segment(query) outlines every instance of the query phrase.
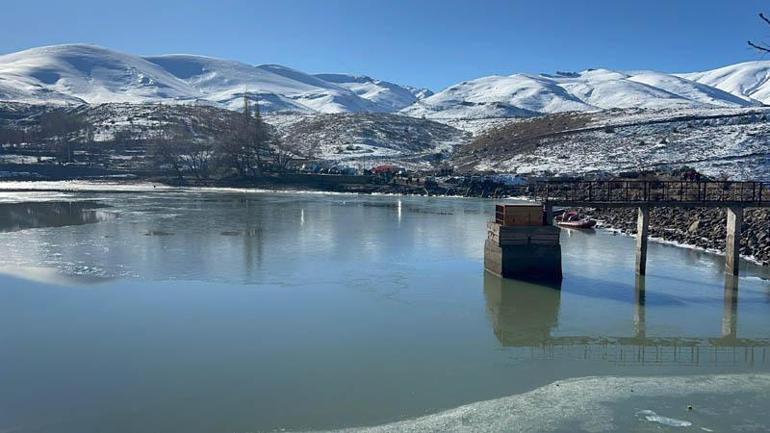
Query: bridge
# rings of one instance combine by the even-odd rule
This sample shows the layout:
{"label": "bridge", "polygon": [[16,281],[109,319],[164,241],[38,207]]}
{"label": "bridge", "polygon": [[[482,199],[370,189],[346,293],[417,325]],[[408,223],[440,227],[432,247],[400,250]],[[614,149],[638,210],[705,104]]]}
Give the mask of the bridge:
{"label": "bridge", "polygon": [[614,180],[596,181],[574,180],[550,180],[529,184],[527,195],[544,203],[547,224],[552,223],[554,206],[603,208],[622,207],[636,207],[638,211],[637,228],[636,273],[643,276],[646,272],[647,247],[650,209],[654,207],[681,207],[685,208],[704,207],[716,207],[725,208],[727,212],[727,226],[725,272],[730,275],[738,275],[739,271],[740,237],[742,229],[744,209],[770,207],[770,183],[756,182],[666,180]]}

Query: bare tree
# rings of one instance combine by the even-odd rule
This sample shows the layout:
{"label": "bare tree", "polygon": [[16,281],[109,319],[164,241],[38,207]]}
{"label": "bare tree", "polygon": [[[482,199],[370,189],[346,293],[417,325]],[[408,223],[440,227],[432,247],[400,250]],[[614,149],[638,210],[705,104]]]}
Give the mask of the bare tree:
{"label": "bare tree", "polygon": [[239,176],[257,176],[261,175],[268,161],[272,159],[271,136],[267,125],[263,122],[257,104],[252,112],[247,96],[244,96],[244,112],[229,119],[224,136],[221,141],[218,151],[219,155],[225,166],[229,166],[236,171]]}
{"label": "bare tree", "polygon": [[184,180],[183,169],[181,158],[182,149],[172,132],[166,131],[150,140],[149,151],[151,159],[159,169],[163,169],[170,168],[174,173],[181,184]]}
{"label": "bare tree", "polygon": [[[763,52],[770,53],[770,48],[767,44],[761,43],[756,43],[749,40],[747,42],[749,46],[761,52]],[[759,17],[768,25],[770,25],[770,19],[763,14],[764,13],[759,13]]]}
{"label": "bare tree", "polygon": [[185,173],[192,175],[199,180],[208,179],[215,154],[215,146],[211,140],[195,138],[182,128],[174,128],[163,132],[158,136],[150,140],[149,150],[152,159],[157,167],[161,169],[171,169],[181,183],[183,182]]}
{"label": "bare tree", "polygon": [[184,143],[182,152],[179,152],[179,158],[184,167],[198,179],[208,179],[210,171],[210,163],[214,156],[215,152],[213,144],[208,140],[192,139]]}
{"label": "bare tree", "polygon": [[286,171],[289,164],[293,158],[293,154],[289,151],[287,147],[282,144],[279,140],[275,139],[273,141],[274,157],[275,165],[278,171],[282,173]]}
{"label": "bare tree", "polygon": [[[80,115],[70,113],[63,110],[54,110],[41,115],[39,124],[40,128],[41,139],[52,142],[53,151],[61,162],[72,162],[74,158],[74,151],[73,146],[83,141],[88,139],[88,131],[92,129],[88,122]],[[83,131],[86,131],[86,137],[83,137]]]}

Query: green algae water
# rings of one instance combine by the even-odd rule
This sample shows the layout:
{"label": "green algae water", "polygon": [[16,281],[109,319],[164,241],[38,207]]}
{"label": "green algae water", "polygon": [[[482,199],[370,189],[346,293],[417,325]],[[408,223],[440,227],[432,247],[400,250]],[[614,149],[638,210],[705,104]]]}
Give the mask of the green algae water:
{"label": "green algae water", "polygon": [[88,186],[68,192],[0,192],[0,432],[95,432],[450,431],[767,431],[770,421],[765,406],[770,394],[770,287],[765,269],[744,262],[741,279],[725,284],[721,256],[651,242],[647,278],[634,278],[634,239],[605,232],[562,231],[565,280],[555,288],[501,279],[483,272],[483,243],[494,206],[493,200],[219,190],[195,190]]}

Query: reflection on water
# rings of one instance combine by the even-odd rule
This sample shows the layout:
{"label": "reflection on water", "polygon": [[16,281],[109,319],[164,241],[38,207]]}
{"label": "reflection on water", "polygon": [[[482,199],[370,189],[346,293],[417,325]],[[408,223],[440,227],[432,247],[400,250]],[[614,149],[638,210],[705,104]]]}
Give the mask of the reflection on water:
{"label": "reflection on water", "polygon": [[561,298],[560,286],[542,286],[520,281],[500,278],[488,272],[484,272],[484,294],[495,335],[503,346],[538,347],[548,343],[552,331],[557,325]]}
{"label": "reflection on water", "polygon": [[102,207],[96,203],[81,201],[69,202],[37,202],[15,203],[0,203],[0,232],[14,231],[32,228],[49,227],[59,227],[94,223],[105,219],[110,215],[98,210]]}
{"label": "reflection on water", "polygon": [[645,277],[636,275],[634,292],[633,335],[608,334],[604,335],[552,335],[552,331],[559,326],[559,314],[562,303],[560,287],[540,286],[525,282],[501,278],[485,271],[484,278],[484,293],[495,336],[503,346],[528,349],[521,353],[534,358],[579,357],[609,361],[620,365],[658,363],[691,365],[745,362],[750,364],[759,363],[769,363],[770,338],[737,338],[738,310],[738,278],[731,277],[726,280],[724,294],[724,307],[721,322],[721,335],[700,338],[671,336],[647,337]]}
{"label": "reflection on water", "polygon": [[730,274],[725,276],[724,299],[724,306],[722,322],[722,336],[726,339],[737,339],[738,303],[739,278]]}
{"label": "reflection on water", "polygon": [[634,325],[634,329],[635,335],[643,337],[646,335],[646,280],[644,275],[636,275],[635,280],[635,288],[634,292],[635,296]]}

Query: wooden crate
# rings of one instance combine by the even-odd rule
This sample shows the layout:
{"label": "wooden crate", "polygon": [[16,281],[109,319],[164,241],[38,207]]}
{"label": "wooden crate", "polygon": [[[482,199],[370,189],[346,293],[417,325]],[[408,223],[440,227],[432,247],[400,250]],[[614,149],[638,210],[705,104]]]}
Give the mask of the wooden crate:
{"label": "wooden crate", "polygon": [[518,204],[516,205],[496,205],[496,213],[495,222],[504,226],[539,226],[543,225],[543,207],[539,204]]}

